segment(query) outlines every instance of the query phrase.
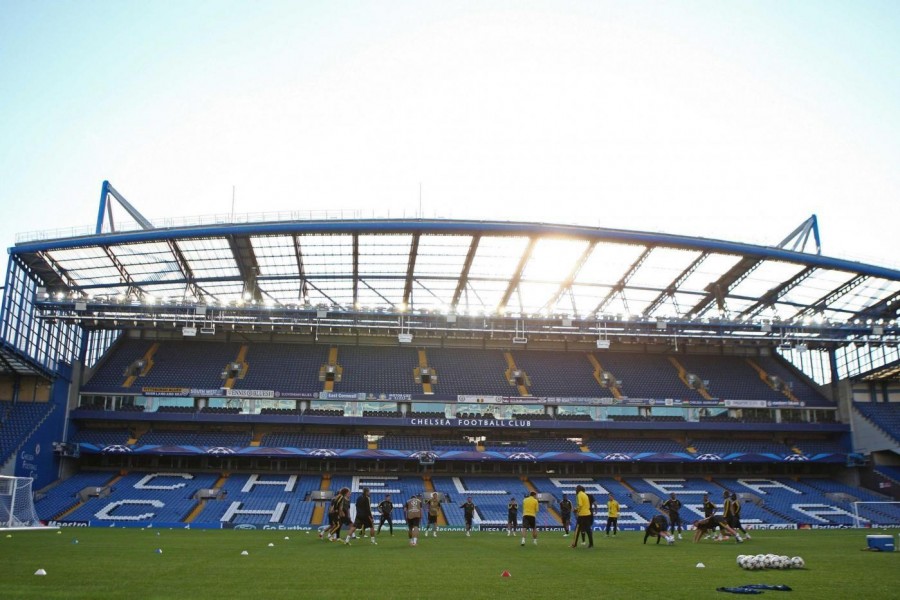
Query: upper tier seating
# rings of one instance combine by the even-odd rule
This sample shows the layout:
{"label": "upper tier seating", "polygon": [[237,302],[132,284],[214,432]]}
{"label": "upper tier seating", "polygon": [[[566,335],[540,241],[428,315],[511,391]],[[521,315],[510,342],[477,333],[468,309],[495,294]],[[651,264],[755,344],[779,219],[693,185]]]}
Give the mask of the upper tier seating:
{"label": "upper tier seating", "polygon": [[900,444],[900,403],[880,403],[854,402],[853,406],[859,413]]}
{"label": "upper tier seating", "polygon": [[769,400],[786,400],[785,396],[772,388],[760,378],[758,372],[742,357],[722,356],[678,355],[678,361],[687,371],[696,375],[701,379],[709,382],[707,389],[711,396],[723,399]]}
{"label": "upper tier seating", "polygon": [[322,390],[324,384],[319,379],[319,369],[328,362],[329,347],[317,345],[282,344],[270,343],[249,343],[245,360],[248,366],[245,376],[234,381],[234,389],[252,389],[275,390],[287,395],[299,393],[314,393]]}
{"label": "upper tier seating", "polygon": [[146,375],[138,377],[130,388],[121,387],[126,379],[125,371],[129,365],[143,357],[151,345],[147,340],[126,340],[113,347],[111,355],[100,366],[92,378],[82,389],[87,392],[136,392],[145,387],[177,387],[211,389],[220,389],[224,383],[221,375],[224,368],[231,362],[235,361],[241,349],[241,343],[198,341],[170,341],[160,344],[152,358],[153,366]]}
{"label": "upper tier seating", "polygon": [[427,349],[428,364],[435,369],[441,394],[500,395],[519,395],[516,387],[509,384],[504,375],[508,367],[502,352],[498,350],[460,349]]}
{"label": "upper tier seating", "polygon": [[792,453],[792,449],[783,444],[779,444],[768,441],[737,439],[696,439],[690,444],[696,449],[698,454],[715,454],[723,456],[739,452],[748,453],[785,455]]}
{"label": "upper tier seating", "polygon": [[139,445],[189,446],[226,447],[244,447],[249,446],[252,436],[249,431],[219,432],[167,431],[150,431],[141,436],[138,440]]}
{"label": "upper tier seating", "polygon": [[613,374],[617,380],[622,382],[620,387],[621,393],[625,396],[636,398],[666,398],[699,400],[703,398],[697,390],[689,388],[678,376],[678,371],[666,356],[658,355],[619,353],[614,352],[606,353],[598,353],[594,354],[604,370]]}
{"label": "upper tier seating", "polygon": [[[146,356],[152,345],[151,341],[126,339],[114,346],[81,390],[86,393],[138,393],[145,387],[218,389],[227,383],[222,374],[229,364],[237,361],[243,350],[245,368],[231,383],[235,390],[274,390],[284,397],[321,392],[325,384],[319,380],[320,367],[328,363],[331,346],[259,342],[247,343],[188,340],[160,342],[152,358],[152,367],[125,389],[127,367]],[[684,383],[671,359],[709,384],[707,391],[712,397],[726,399],[786,400],[786,396],[768,386],[745,358],[728,356],[672,355],[613,352],[595,352],[591,355],[620,382],[621,395],[636,398],[700,400],[704,395]],[[419,362],[418,349],[406,347],[337,346],[337,362],[341,369],[341,380],[334,382],[334,391],[376,394],[421,394],[424,387],[413,378]],[[432,391],[442,395],[519,395],[522,391],[505,378],[509,367],[504,351],[463,348],[429,348],[424,350],[428,364],[438,375]],[[615,394],[597,382],[590,354],[584,352],[526,351],[515,349],[509,353],[517,366],[528,374],[531,395],[557,397],[607,397]],[[774,357],[758,357],[753,359],[762,369],[788,383],[796,397],[810,405],[828,405],[827,400],[790,367]]]}
{"label": "upper tier seating", "polygon": [[516,366],[527,374],[531,382],[530,393],[535,396],[599,397],[611,396],[611,392],[601,386],[593,376],[594,368],[585,353],[575,352],[530,351],[526,352],[512,352]]}
{"label": "upper tier seating", "polygon": [[72,434],[68,441],[72,443],[87,443],[99,446],[119,445],[126,444],[130,437],[129,431],[121,429],[83,429]]}
{"label": "upper tier seating", "polygon": [[626,454],[649,453],[682,453],[686,452],[684,446],[672,440],[615,439],[598,439],[594,440],[585,440],[585,444],[592,452],[604,454],[611,454],[622,453]]}
{"label": "upper tier seating", "polygon": [[791,367],[781,360],[773,357],[761,357],[756,359],[757,364],[765,370],[767,374],[778,377],[790,387],[791,391],[796,398],[808,406],[820,406],[829,404],[829,402],[821,393],[808,383]]}
{"label": "upper tier seating", "polygon": [[[338,362],[343,369],[341,382],[335,382],[334,391],[365,392],[377,394],[420,394],[424,391],[422,385],[414,380],[414,370],[418,363],[417,351],[413,348],[340,346],[338,350]],[[442,378],[437,379],[442,384]]]}
{"label": "upper tier seating", "polygon": [[346,449],[367,448],[367,443],[363,435],[344,435],[279,432],[273,432],[263,436],[260,445],[266,447],[283,447],[325,449],[335,450],[340,449]]}
{"label": "upper tier seating", "polygon": [[54,409],[54,405],[46,402],[20,402],[0,401],[0,465],[5,462],[45,416]]}

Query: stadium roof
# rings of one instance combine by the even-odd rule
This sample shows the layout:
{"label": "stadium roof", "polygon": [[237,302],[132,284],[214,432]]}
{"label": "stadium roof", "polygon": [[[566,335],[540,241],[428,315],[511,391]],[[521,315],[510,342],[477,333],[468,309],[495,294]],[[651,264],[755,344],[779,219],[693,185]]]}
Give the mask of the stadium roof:
{"label": "stadium roof", "polygon": [[[559,317],[588,320],[600,319],[698,321],[721,318],[737,322],[812,323],[823,326],[853,324],[894,330],[900,299],[900,271],[818,254],[818,232],[814,215],[777,246],[761,246],[723,240],[583,226],[497,221],[470,221],[431,219],[301,219],[154,227],[105,181],[96,230],[93,234],[18,242],[9,253],[45,284],[47,293],[62,297],[138,303],[192,302],[218,306],[247,304],[280,308],[324,307],[333,310],[380,313],[443,313],[463,315],[502,314],[519,317]],[[117,201],[135,221],[127,230],[115,230],[111,207]],[[813,235],[815,252],[803,251]]]}

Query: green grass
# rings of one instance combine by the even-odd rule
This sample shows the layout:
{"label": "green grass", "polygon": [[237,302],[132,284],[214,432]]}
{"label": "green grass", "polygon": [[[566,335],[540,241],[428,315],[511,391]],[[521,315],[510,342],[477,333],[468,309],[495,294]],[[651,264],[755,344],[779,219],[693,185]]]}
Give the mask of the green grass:
{"label": "green grass", "polygon": [[[866,535],[880,531],[757,531],[747,544],[683,541],[674,546],[642,544],[642,533],[626,532],[613,539],[597,536],[595,549],[570,549],[560,533],[541,533],[538,546],[519,547],[519,538],[508,538],[505,533],[476,533],[470,538],[455,532],[421,540],[417,548],[408,547],[405,531],[390,537],[383,531],[377,547],[362,539],[349,546],[319,541],[315,535],[297,531],[173,530],[106,529],[92,528],[42,532],[0,533],[0,599],[84,598],[88,599],[225,598],[426,598],[433,600],[444,598],[662,598],[666,600],[732,597],[715,591],[717,587],[755,583],[788,584],[794,593],[770,591],[764,595],[788,600],[842,598],[891,599],[900,597],[900,553],[864,552]],[[805,557],[807,570],[743,572],[734,562],[737,554],[795,554]],[[45,577],[33,575],[39,567],[48,571]],[[501,578],[504,569],[511,573],[511,578]],[[702,561],[707,568],[694,567]]]}

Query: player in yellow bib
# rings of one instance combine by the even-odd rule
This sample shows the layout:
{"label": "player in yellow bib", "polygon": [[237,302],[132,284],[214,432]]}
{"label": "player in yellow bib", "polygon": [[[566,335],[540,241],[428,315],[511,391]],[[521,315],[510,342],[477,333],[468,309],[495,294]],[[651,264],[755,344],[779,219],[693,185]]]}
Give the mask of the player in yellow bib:
{"label": "player in yellow bib", "polygon": [[521,546],[525,546],[525,541],[526,531],[530,528],[532,532],[533,544],[537,545],[537,539],[536,516],[539,510],[539,504],[536,492],[532,491],[522,502],[523,513],[522,522],[522,531]]}
{"label": "player in yellow bib", "polygon": [[593,547],[593,538],[592,534],[593,520],[591,509],[591,503],[585,489],[581,484],[576,487],[576,505],[575,509],[576,515],[576,528],[573,542],[571,546],[573,548],[577,547],[578,538],[580,533],[585,533],[589,541],[588,548]]}
{"label": "player in yellow bib", "polygon": [[617,535],[617,522],[619,514],[619,504],[612,493],[610,493],[607,504],[608,514],[606,528],[606,536],[609,537],[611,528],[614,536]]}

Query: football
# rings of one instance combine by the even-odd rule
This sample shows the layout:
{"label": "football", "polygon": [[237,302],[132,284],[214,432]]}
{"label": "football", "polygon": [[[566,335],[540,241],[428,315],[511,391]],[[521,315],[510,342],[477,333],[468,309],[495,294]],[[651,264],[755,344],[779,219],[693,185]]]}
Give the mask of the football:
{"label": "football", "polygon": [[792,568],[800,569],[805,568],[805,562],[803,558],[798,556],[790,558]]}

